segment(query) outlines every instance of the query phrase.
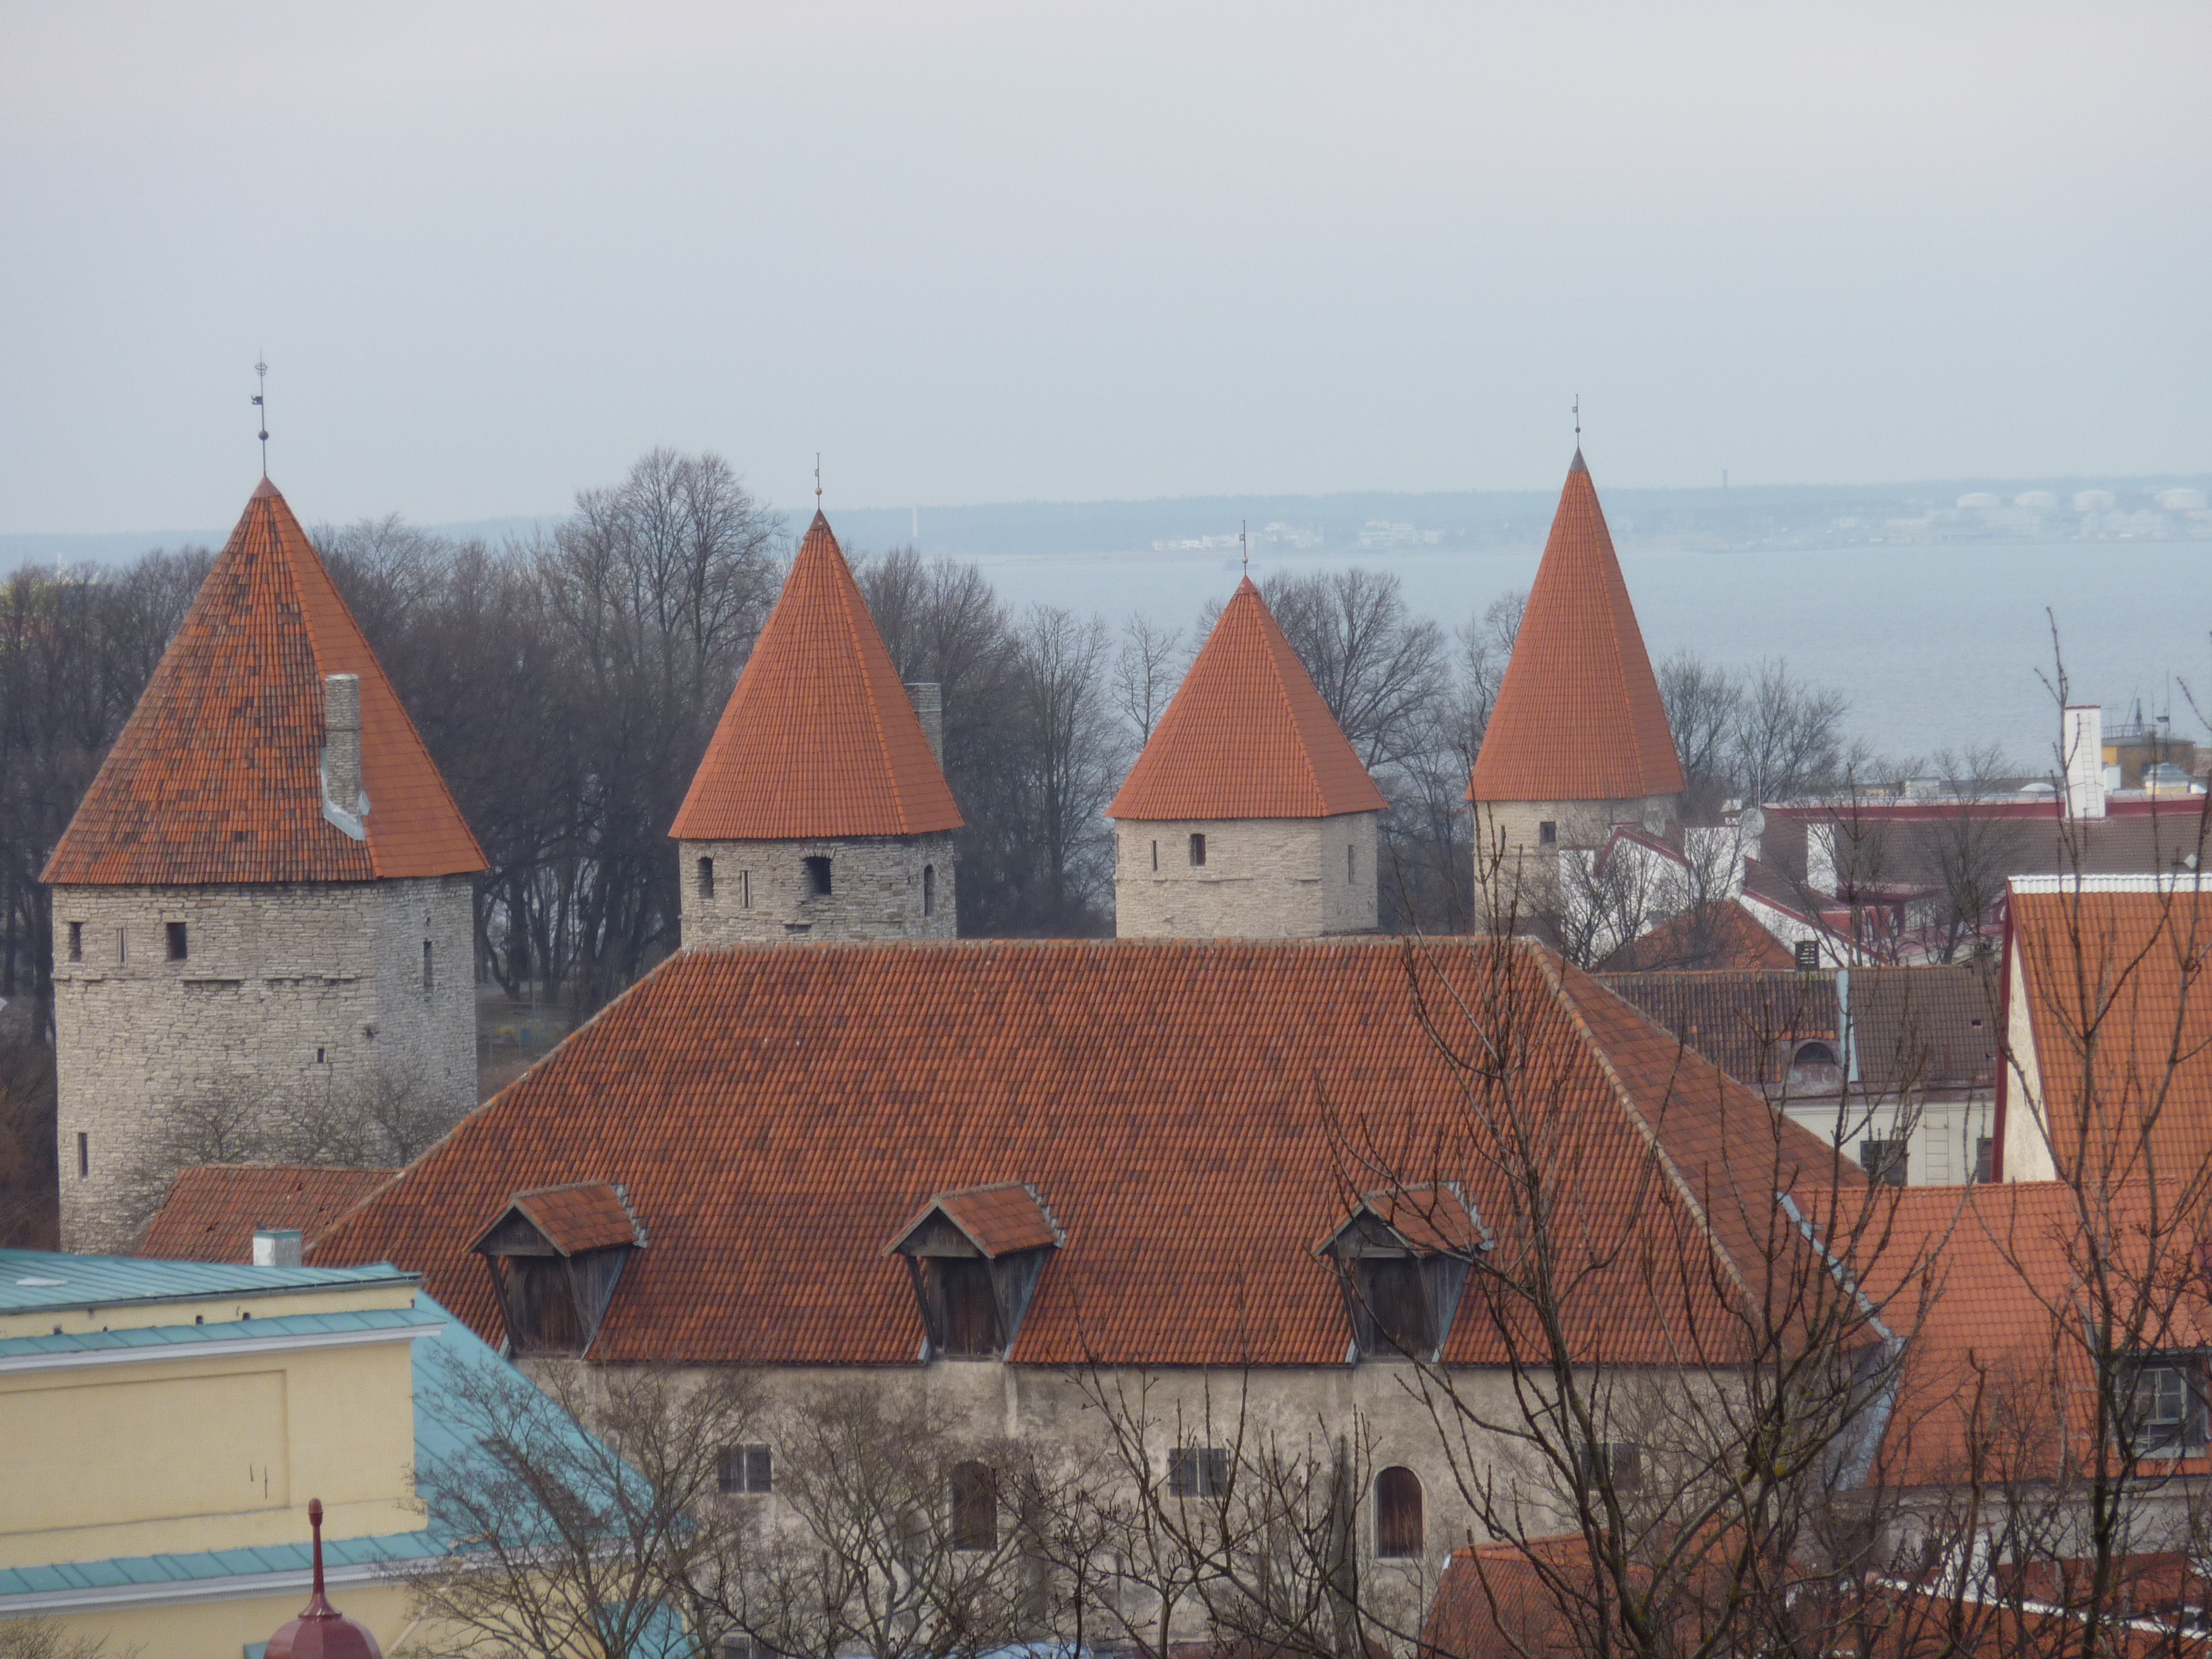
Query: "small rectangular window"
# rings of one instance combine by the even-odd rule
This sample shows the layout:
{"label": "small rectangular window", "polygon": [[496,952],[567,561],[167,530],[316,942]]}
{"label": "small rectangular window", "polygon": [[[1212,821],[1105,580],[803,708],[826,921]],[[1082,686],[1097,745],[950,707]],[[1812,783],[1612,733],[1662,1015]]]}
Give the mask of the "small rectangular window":
{"label": "small rectangular window", "polygon": [[752,904],[750,870],[740,872],[738,875],[738,902],[741,908],[750,908]]}
{"label": "small rectangular window", "polygon": [[832,894],[831,860],[826,856],[811,856],[805,859],[804,863],[808,894],[815,897],[826,897]]}
{"label": "small rectangular window", "polygon": [[1158,872],[1159,866],[1159,843],[1155,840],[1151,844],[1151,859],[1152,871]]}
{"label": "small rectangular window", "polygon": [[1869,1137],[1862,1140],[1858,1157],[1863,1168],[1877,1182],[1903,1187],[1907,1184],[1907,1143],[1906,1139]]}
{"label": "small rectangular window", "polygon": [[118,964],[127,963],[127,929],[118,927],[116,931],[116,960]]}
{"label": "small rectangular window", "polygon": [[167,959],[175,963],[188,959],[188,944],[187,924],[181,921],[169,921],[166,927]]}
{"label": "small rectangular window", "polygon": [[933,865],[924,866],[922,875],[922,912],[925,918],[933,916],[935,906],[935,875]]}
{"label": "small rectangular window", "polygon": [[1992,1137],[1984,1136],[1977,1139],[1972,1180],[1977,1184],[1987,1184],[1993,1179],[1994,1144]]}
{"label": "small rectangular window", "polygon": [[68,925],[68,939],[67,960],[75,963],[82,961],[82,944],[83,925],[82,921],[70,921]]}
{"label": "small rectangular window", "polygon": [[1576,1463],[1581,1487],[1586,1492],[1595,1491],[1608,1480],[1616,1492],[1633,1492],[1640,1484],[1640,1449],[1633,1443],[1608,1443],[1598,1445],[1583,1444],[1576,1448]]}
{"label": "small rectangular window", "polygon": [[1226,1492],[1229,1482],[1229,1461],[1226,1448],[1175,1448],[1169,1452],[1168,1485],[1170,1496],[1205,1498],[1218,1498]]}
{"label": "small rectangular window", "polygon": [[719,1454],[717,1467],[718,1490],[726,1494],[764,1494],[772,1490],[772,1455],[768,1445],[756,1443],[726,1447]]}
{"label": "small rectangular window", "polygon": [[1192,833],[1189,836],[1189,863],[1192,867],[1203,867],[1206,861],[1206,836],[1202,833]]}
{"label": "small rectangular window", "polygon": [[1798,971],[1810,972],[1817,970],[1820,965],[1820,954],[1817,939],[1807,939],[1796,941],[1795,946],[1795,966]]}
{"label": "small rectangular window", "polygon": [[1346,852],[1346,875],[1347,885],[1356,882],[1356,846],[1347,844]]}
{"label": "small rectangular window", "polygon": [[434,988],[434,948],[432,941],[425,939],[422,947],[422,969],[421,979],[422,991],[425,997],[431,995]]}
{"label": "small rectangular window", "polygon": [[1538,829],[1540,844],[1547,846],[1556,844],[1558,840],[1558,826],[1556,821],[1540,821]]}
{"label": "small rectangular window", "polygon": [[78,1179],[89,1178],[88,1133],[80,1132],[76,1135],[76,1155]]}
{"label": "small rectangular window", "polygon": [[712,900],[714,891],[714,860],[710,857],[702,857],[697,860],[696,869],[697,895],[702,899]]}
{"label": "small rectangular window", "polygon": [[2201,1362],[2194,1357],[2179,1357],[2140,1364],[2135,1369],[2129,1395],[2123,1403],[2130,1444],[2137,1456],[2176,1456],[2201,1455],[2207,1440]]}

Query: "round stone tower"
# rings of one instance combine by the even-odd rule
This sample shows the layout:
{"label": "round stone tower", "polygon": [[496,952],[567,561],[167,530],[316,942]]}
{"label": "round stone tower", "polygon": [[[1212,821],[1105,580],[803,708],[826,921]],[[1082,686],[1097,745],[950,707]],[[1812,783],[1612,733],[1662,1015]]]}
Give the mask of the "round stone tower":
{"label": "round stone tower", "polygon": [[1633,822],[1663,834],[1677,819],[1685,784],[1660,693],[1589,470],[1578,448],[1572,461],[1525,612],[1472,774],[1467,798],[1474,805],[1478,891],[1501,889],[1486,877],[1502,856],[1506,888],[1556,871],[1559,852],[1601,846],[1615,823]]}
{"label": "round stone tower", "polygon": [[52,890],[62,1243],[68,1250],[125,1251],[175,1146],[209,1139],[182,1126],[226,1120],[235,1134],[307,1103],[342,1110],[391,1103],[395,1093],[457,1120],[477,1102],[472,893],[483,854],[387,678],[284,499],[264,478],[209,575],[43,873]]}
{"label": "round stone tower", "polygon": [[1377,926],[1376,824],[1386,804],[1249,577],[1242,580],[1107,812],[1116,823],[1116,932],[1120,937],[1284,938],[1372,932]]}
{"label": "round stone tower", "polygon": [[680,845],[682,941],[687,949],[775,941],[947,939],[956,937],[953,833],[963,824],[940,767],[941,711],[937,686],[904,687],[825,518],[817,512],[670,831]]}

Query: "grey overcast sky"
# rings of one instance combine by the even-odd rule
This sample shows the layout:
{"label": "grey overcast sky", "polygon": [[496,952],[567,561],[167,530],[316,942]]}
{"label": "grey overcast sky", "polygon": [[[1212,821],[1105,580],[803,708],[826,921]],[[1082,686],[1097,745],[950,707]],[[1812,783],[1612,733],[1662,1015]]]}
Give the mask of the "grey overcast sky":
{"label": "grey overcast sky", "polygon": [[227,525],[258,474],[248,398],[257,349],[270,361],[271,471],[310,520],[396,510],[429,523],[556,510],[656,443],[720,451],[773,501],[800,502],[819,448],[832,505],[1556,485],[1579,391],[1601,483],[1807,482],[2207,471],[2212,456],[2212,5],[2177,3],[1558,3],[1406,5],[696,4],[0,3],[0,532]]}

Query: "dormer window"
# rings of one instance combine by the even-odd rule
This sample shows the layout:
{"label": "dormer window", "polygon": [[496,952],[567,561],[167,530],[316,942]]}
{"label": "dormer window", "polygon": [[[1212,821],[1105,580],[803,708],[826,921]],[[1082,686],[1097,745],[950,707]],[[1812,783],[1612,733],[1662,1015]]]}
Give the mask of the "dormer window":
{"label": "dormer window", "polygon": [[1430,1362],[1438,1358],[1449,1339],[1469,1270],[1480,1254],[1490,1248],[1487,1235],[1455,1183],[1446,1182],[1364,1194],[1351,1216],[1316,1246],[1316,1253],[1330,1261],[1337,1273],[1358,1358],[1409,1358]]}
{"label": "dormer window", "polygon": [[556,1186],[517,1193],[470,1249],[487,1261],[511,1352],[515,1354],[584,1354],[595,1339],[629,1255],[647,1244],[645,1231],[620,1184],[600,1182]]}
{"label": "dormer window", "polygon": [[1065,1234],[1036,1189],[1025,1182],[1004,1182],[936,1194],[885,1249],[885,1254],[905,1257],[921,1316],[928,1358],[1003,1358],[1015,1341],[1049,1254],[1065,1243]]}

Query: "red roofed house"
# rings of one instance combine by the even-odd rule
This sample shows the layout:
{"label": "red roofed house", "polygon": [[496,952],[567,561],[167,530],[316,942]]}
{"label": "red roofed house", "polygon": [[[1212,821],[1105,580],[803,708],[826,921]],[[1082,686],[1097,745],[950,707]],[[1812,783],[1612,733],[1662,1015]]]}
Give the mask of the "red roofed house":
{"label": "red roofed house", "polygon": [[1249,577],[1241,582],[1107,812],[1116,822],[1116,933],[1121,936],[1278,938],[1371,932],[1377,927],[1376,822],[1386,804]]}
{"label": "red roofed house", "polygon": [[193,1099],[404,1087],[460,1115],[476,1101],[472,890],[484,858],[381,667],[282,495],[262,481],[45,870],[52,888],[62,1238],[66,1249],[127,1250],[137,1220],[126,1199],[170,1112]]}
{"label": "red roofed house", "polygon": [[952,939],[956,934],[953,834],[963,823],[940,768],[941,706],[937,685],[904,686],[825,518],[817,512],[783,590],[731,697],[670,833],[681,843],[683,941],[688,948],[805,939]]}
{"label": "red roofed house", "polygon": [[1488,854],[1501,849],[1511,869],[1542,872],[1558,848],[1595,848],[1604,844],[1613,823],[1636,822],[1662,834],[1677,817],[1685,782],[1662,702],[1592,480],[1578,448],[1571,465],[1522,624],[1471,776],[1467,797],[1475,806],[1478,878]]}

